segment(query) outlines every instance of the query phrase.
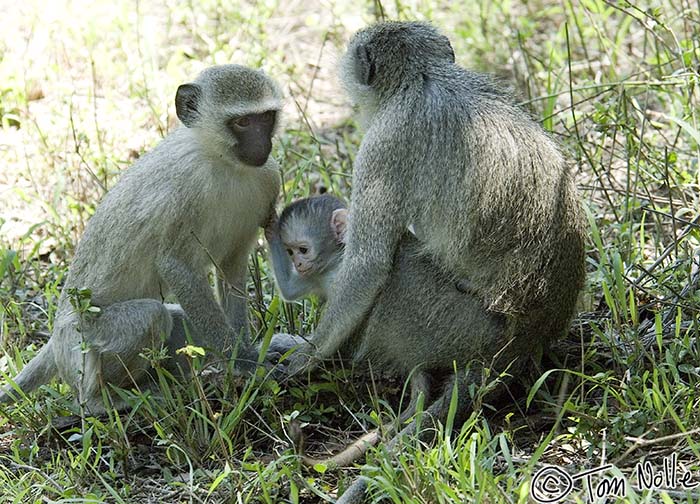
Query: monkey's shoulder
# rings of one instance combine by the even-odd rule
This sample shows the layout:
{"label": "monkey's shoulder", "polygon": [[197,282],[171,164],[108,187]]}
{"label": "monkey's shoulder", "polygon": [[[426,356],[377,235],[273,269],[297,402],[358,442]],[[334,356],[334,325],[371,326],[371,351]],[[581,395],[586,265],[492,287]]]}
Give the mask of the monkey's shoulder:
{"label": "monkey's shoulder", "polygon": [[278,193],[280,183],[275,161],[269,160],[265,166],[252,168],[243,165],[231,156],[229,158],[210,154],[204,145],[200,144],[196,135],[188,128],[179,128],[172,132],[153,149],[127,169],[115,186],[109,191],[97,212],[112,214],[128,211],[130,221],[160,216],[170,216],[160,221],[172,222],[176,225],[183,218],[216,211],[216,206],[222,212],[240,207],[241,200],[262,200],[260,204],[268,206]]}
{"label": "monkey's shoulder", "polygon": [[122,205],[126,202],[140,200],[146,195],[152,196],[171,191],[179,192],[182,187],[191,184],[193,176],[190,172],[196,171],[198,167],[206,165],[207,161],[202,155],[186,128],[179,128],[170,134],[123,172],[117,182],[109,191],[102,202],[102,206]]}
{"label": "monkey's shoulder", "polygon": [[417,139],[416,134],[411,128],[416,118],[404,113],[399,119],[389,120],[392,116],[390,109],[383,109],[377,113],[362,141],[357,156],[355,167],[356,171],[360,166],[361,172],[370,172],[380,176],[384,171],[394,168],[408,168],[413,160],[416,149],[410,149],[405,146],[414,144]]}

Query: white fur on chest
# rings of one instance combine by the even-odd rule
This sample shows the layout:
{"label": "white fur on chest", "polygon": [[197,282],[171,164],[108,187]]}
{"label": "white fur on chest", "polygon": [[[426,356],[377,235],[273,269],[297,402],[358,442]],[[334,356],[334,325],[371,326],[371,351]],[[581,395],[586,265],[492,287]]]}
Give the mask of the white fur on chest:
{"label": "white fur on chest", "polygon": [[232,252],[248,246],[256,235],[258,229],[267,216],[276,195],[265,172],[245,169],[225,176],[215,177],[207,189],[206,196],[201,203],[202,207],[201,215],[205,221],[200,222],[198,238],[206,247],[214,259],[220,260]]}

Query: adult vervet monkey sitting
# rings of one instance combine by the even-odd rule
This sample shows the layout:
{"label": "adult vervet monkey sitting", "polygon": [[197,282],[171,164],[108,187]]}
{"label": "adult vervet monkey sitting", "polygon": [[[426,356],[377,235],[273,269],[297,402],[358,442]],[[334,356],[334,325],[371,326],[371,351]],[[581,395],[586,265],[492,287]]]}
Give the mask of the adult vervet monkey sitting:
{"label": "adult vervet monkey sitting", "polygon": [[[182,320],[186,320],[198,344],[214,355],[227,357],[235,353],[239,369],[253,370],[259,355],[249,341],[245,287],[248,257],[259,227],[264,224],[279,191],[278,165],[269,156],[281,106],[281,94],[276,84],[262,72],[237,65],[221,65],[204,70],[193,83],[180,85],[175,100],[177,116],[184,124],[128,169],[100,204],[86,227],[62,290],[50,340],[0,395],[0,402],[12,401],[18,390],[28,393],[57,374],[74,389],[78,401],[91,413],[103,411],[102,386],[109,384],[123,387],[147,381],[149,363],[139,355],[146,348],[183,345]],[[91,290],[90,301],[100,312],[82,316],[71,303],[71,293],[86,288]],[[217,302],[207,276],[216,267],[219,302]],[[163,304],[163,298],[172,293],[181,307]],[[178,324],[173,332],[173,317]],[[178,341],[170,341],[176,332]]]}
{"label": "adult vervet monkey sitting", "polygon": [[354,166],[352,200],[344,256],[319,325],[309,345],[305,345],[289,360],[290,373],[309,367],[335,353],[362,323],[390,274],[397,245],[408,227],[413,225],[425,255],[457,279],[467,279],[468,291],[482,301],[484,311],[506,315],[515,346],[530,350],[533,342],[547,342],[559,336],[568,324],[584,277],[584,228],[581,210],[572,178],[554,141],[513,100],[487,76],[458,67],[449,40],[429,24],[414,22],[386,22],[361,30],[352,38],[341,64],[341,77],[366,129]]}
{"label": "adult vervet monkey sitting", "polygon": [[[428,24],[412,22],[386,22],[360,30],[351,40],[341,65],[342,82],[359,111],[366,130],[354,166],[349,226],[344,254],[323,315],[311,340],[292,355],[287,366],[291,374],[309,368],[338,351],[363,323],[391,275],[395,254],[407,227],[413,226],[422,246],[420,252],[447,274],[467,281],[465,295],[480,301],[474,308],[479,313],[500,314],[505,320],[504,330],[479,343],[501,349],[496,370],[515,360],[516,368],[566,329],[584,280],[584,221],[571,174],[553,140],[488,77],[458,67],[449,40]],[[437,332],[425,347],[400,345],[402,334],[393,334],[397,347],[384,357],[401,360],[406,355],[431,357],[455,340],[442,339]],[[469,410],[468,384],[479,380],[479,374],[458,372],[452,379],[458,393],[456,424],[464,419]],[[451,396],[449,386],[425,413],[443,420]],[[364,500],[365,482],[358,479],[337,502],[345,504]],[[465,338],[470,338],[478,328],[464,327]],[[389,447],[395,447],[400,438],[393,439]]]}

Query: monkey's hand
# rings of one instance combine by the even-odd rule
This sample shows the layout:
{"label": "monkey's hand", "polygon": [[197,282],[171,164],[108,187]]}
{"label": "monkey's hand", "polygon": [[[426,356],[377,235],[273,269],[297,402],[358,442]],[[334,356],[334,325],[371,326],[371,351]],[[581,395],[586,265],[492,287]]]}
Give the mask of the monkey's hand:
{"label": "monkey's hand", "polygon": [[[277,364],[280,359],[286,356],[287,353],[291,353],[294,349],[298,348],[306,343],[306,339],[300,336],[284,333],[277,333],[279,334],[274,334],[270,341],[266,354],[265,359],[273,364]],[[259,343],[258,350],[261,350]]]}
{"label": "monkey's hand", "polygon": [[[305,355],[305,360],[298,357],[307,351],[302,348],[310,346],[304,337],[284,333],[274,334],[270,342],[265,357],[265,364],[274,368],[272,376],[279,380],[284,380],[291,377],[290,370],[290,362],[294,366],[295,374],[305,368],[301,365],[307,360],[309,356]],[[260,343],[257,350],[261,350]]]}
{"label": "monkey's hand", "polygon": [[282,363],[285,367],[285,373],[289,378],[312,370],[316,368],[320,364],[321,360],[317,358],[317,353],[314,346],[309,343],[304,343],[297,348],[296,351],[287,358],[282,361]]}
{"label": "monkey's hand", "polygon": [[279,236],[279,222],[278,217],[274,209],[273,209],[264,226],[264,231],[265,237],[268,242],[274,239]]}

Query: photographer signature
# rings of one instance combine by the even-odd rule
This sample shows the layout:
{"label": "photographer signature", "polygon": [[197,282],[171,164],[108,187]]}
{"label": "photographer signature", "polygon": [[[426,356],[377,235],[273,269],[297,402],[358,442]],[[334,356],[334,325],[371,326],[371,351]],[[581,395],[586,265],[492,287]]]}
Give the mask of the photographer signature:
{"label": "photographer signature", "polygon": [[[605,497],[626,497],[627,491],[627,482],[625,476],[604,476],[602,475],[616,466],[608,464],[599,467],[583,471],[573,475],[556,466],[546,466],[536,472],[531,481],[530,494],[534,501],[542,504],[559,502],[565,498],[572,492],[577,481],[582,481],[590,502]],[[700,482],[694,480],[691,472],[687,471],[677,463],[677,453],[663,459],[660,469],[648,461],[637,463],[634,470],[637,479],[635,487],[638,491],[663,489],[672,490],[690,490],[699,486]]]}

